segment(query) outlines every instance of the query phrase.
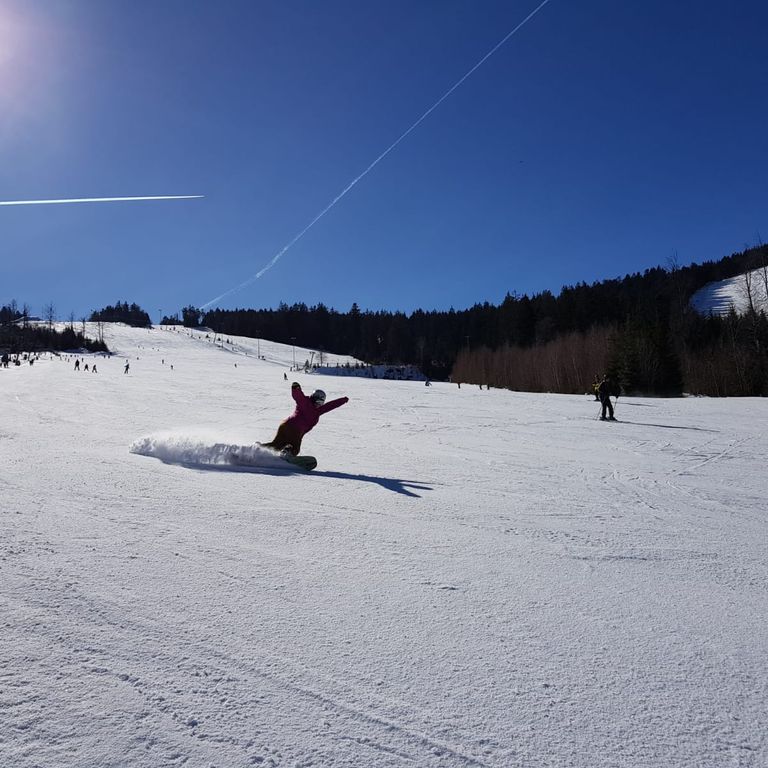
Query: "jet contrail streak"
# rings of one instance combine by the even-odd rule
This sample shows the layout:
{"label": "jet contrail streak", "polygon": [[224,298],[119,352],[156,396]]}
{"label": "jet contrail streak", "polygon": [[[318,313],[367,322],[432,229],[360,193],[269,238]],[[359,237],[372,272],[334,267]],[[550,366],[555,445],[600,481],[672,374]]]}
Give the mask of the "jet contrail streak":
{"label": "jet contrail streak", "polygon": [[203,198],[203,195],[175,195],[173,196],[156,196],[122,197],[84,198],[67,199],[33,200],[0,201],[0,206],[39,205],[77,203],[113,202],[130,201],[146,201],[163,200],[194,199]]}
{"label": "jet contrail streak", "polygon": [[291,240],[257,273],[244,282],[202,305],[200,309],[204,309],[253,283],[267,271],[310,229],[327,213],[361,180],[392,151],[444,101],[460,86],[489,58],[545,6],[550,0],[544,0],[532,11],[452,86],[362,172],[355,178],[300,232]]}

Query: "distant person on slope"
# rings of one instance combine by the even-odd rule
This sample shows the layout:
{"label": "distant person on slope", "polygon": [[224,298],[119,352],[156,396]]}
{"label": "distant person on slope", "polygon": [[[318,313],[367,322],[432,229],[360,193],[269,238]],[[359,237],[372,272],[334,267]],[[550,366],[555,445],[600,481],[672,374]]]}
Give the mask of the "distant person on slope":
{"label": "distant person on slope", "polygon": [[597,389],[597,394],[600,400],[602,407],[601,420],[615,420],[613,406],[610,399],[612,395],[618,396],[619,392],[617,387],[610,377],[606,375],[602,379]]}
{"label": "distant person on slope", "polygon": [[299,453],[303,436],[312,429],[318,423],[320,416],[347,403],[349,397],[344,397],[325,403],[326,395],[322,390],[317,390],[309,397],[304,394],[299,384],[295,382],[291,384],[291,394],[296,404],[295,412],[280,424],[276,434],[272,441],[262,445],[277,450],[285,450],[297,457]]}

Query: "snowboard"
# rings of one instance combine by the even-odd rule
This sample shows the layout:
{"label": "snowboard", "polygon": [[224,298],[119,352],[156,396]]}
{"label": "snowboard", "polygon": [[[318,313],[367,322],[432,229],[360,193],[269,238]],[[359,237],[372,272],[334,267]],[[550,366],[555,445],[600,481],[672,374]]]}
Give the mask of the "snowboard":
{"label": "snowboard", "polygon": [[281,456],[283,460],[292,465],[307,472],[317,468],[317,460],[315,457],[304,455],[294,456],[289,454]]}
{"label": "snowboard", "polygon": [[[248,466],[257,467],[268,466],[273,457],[278,458],[295,468],[308,472],[316,468],[318,460],[314,457],[304,455],[294,456],[289,453],[283,453],[279,454],[271,450],[264,450],[261,456],[248,447],[228,446],[221,445],[222,454],[226,462],[239,466]],[[268,462],[265,464],[265,455]]]}
{"label": "snowboard", "polygon": [[[288,452],[284,451],[279,453],[279,457],[288,463],[296,467],[305,471],[311,471],[317,467],[317,460],[315,457],[303,455],[295,456]],[[257,446],[262,447],[263,443],[256,443]],[[270,448],[269,450],[274,454],[274,450]]]}

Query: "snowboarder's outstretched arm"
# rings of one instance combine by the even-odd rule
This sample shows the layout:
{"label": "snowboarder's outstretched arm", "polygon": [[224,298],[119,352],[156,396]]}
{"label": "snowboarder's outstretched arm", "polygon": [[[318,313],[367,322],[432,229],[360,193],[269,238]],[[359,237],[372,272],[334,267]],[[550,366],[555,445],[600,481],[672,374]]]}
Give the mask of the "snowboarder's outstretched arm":
{"label": "snowboarder's outstretched arm", "polygon": [[347,396],[326,403],[318,409],[319,414],[324,414],[341,406],[345,404],[350,400]]}
{"label": "snowboarder's outstretched arm", "polygon": [[309,399],[303,392],[299,383],[293,382],[291,386],[291,393],[292,397],[297,404],[305,402]]}

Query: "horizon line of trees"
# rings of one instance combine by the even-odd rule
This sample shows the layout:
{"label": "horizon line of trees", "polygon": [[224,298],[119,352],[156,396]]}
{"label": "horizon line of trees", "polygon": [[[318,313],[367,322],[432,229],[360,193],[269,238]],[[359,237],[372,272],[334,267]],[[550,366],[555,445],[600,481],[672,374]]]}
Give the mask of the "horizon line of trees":
{"label": "horizon line of trees", "polygon": [[[761,245],[713,262],[679,268],[675,263],[616,279],[564,287],[556,297],[549,290],[530,296],[508,293],[499,306],[484,302],[465,310],[397,312],[361,310],[355,302],[346,314],[324,305],[280,304],[277,309],[201,310],[191,305],[160,322],[191,327],[207,326],[217,333],[265,339],[355,357],[370,364],[417,365],[427,377],[532,391],[589,392],[596,378],[607,372],[618,380],[625,392],[651,394],[768,395],[768,318],[754,297],[768,294],[768,246]],[[75,334],[73,314],[63,339],[54,331],[55,310],[51,302],[43,310],[49,327],[30,325],[27,305],[20,311],[15,301],[0,310],[0,342],[18,349],[64,349],[78,346],[106,350],[101,332],[96,342],[85,338],[85,319],[81,334]],[[699,315],[690,305],[691,296],[705,284],[743,274],[746,314],[731,312],[723,317]],[[91,313],[91,322],[121,322],[140,327],[152,326],[149,315],[135,303],[120,302]]]}
{"label": "horizon line of trees", "polygon": [[92,352],[109,352],[107,345],[100,339],[92,339],[86,336],[84,331],[75,330],[74,316],[70,316],[69,324],[61,330],[54,329],[55,311],[52,303],[48,304],[44,311],[46,325],[32,323],[29,309],[26,303],[20,310],[15,300],[0,308],[0,349],[11,354],[16,354],[24,352],[55,351],[86,349]]}
{"label": "horizon line of trees", "polygon": [[148,313],[135,303],[121,302],[118,301],[114,306],[108,305],[101,310],[93,311],[90,316],[90,322],[121,322],[134,327],[150,327],[152,323]]}
{"label": "horizon line of trees", "polygon": [[218,333],[258,338],[350,355],[369,363],[418,365],[427,377],[534,391],[589,392],[596,377],[609,372],[627,392],[676,396],[684,392],[712,395],[768,395],[768,321],[752,300],[753,288],[745,277],[746,314],[705,318],[690,306],[691,295],[708,283],[744,274],[758,267],[768,282],[768,247],[761,245],[716,261],[680,267],[674,262],[620,278],[564,287],[557,296],[547,290],[530,296],[508,293],[499,306],[484,302],[465,310],[397,312],[361,310],[355,302],[347,313],[323,305],[281,304],[275,309],[202,310],[191,305],[182,309],[182,316],[164,317],[162,322],[197,327],[204,325]]}

